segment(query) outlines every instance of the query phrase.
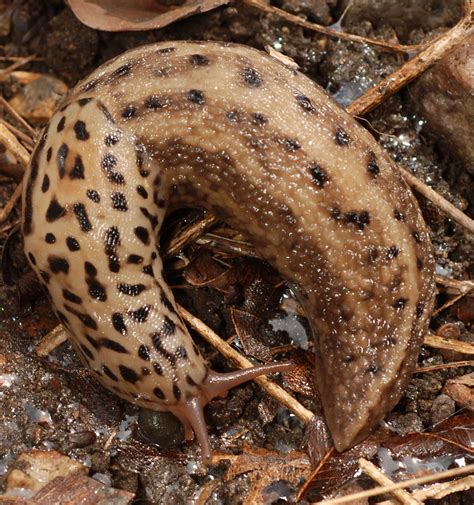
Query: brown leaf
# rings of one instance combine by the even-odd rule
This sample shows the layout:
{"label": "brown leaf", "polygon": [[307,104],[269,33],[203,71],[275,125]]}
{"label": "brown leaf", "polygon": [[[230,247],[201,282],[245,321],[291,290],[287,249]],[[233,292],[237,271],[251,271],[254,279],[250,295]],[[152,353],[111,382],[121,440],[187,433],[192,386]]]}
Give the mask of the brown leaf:
{"label": "brown leaf", "polygon": [[316,383],[314,354],[305,351],[298,351],[291,354],[291,360],[296,364],[295,368],[285,373],[285,380],[292,391],[311,397],[319,401],[319,391]]}
{"label": "brown leaf", "polygon": [[260,449],[251,450],[247,449],[242,455],[215,454],[216,457],[230,461],[230,465],[224,478],[227,481],[231,480],[242,474],[247,474],[250,480],[249,490],[246,496],[243,496],[241,502],[245,503],[260,504],[272,502],[267,495],[267,488],[273,483],[280,481],[286,481],[294,486],[298,485],[300,481],[308,476],[310,471],[310,463],[303,453],[295,451],[287,455]]}
{"label": "brown leaf", "polygon": [[230,309],[231,316],[236,332],[240,339],[242,345],[246,354],[265,362],[271,361],[272,355],[270,347],[264,344],[261,337],[264,321],[253,314],[233,308]]}
{"label": "brown leaf", "polygon": [[380,446],[379,442],[373,435],[350,450],[338,454],[334,449],[331,449],[325,454],[320,463],[298,494],[298,500],[304,496],[313,502],[323,498],[323,493],[326,496],[336,491],[345,483],[356,476],[359,469],[358,459],[363,457],[369,460],[374,457]]}
{"label": "brown leaf", "polygon": [[210,10],[227,3],[231,0],[185,0],[179,5],[166,5],[170,2],[151,0],[68,0],[69,6],[78,19],[84,24],[92,28],[107,31],[135,31],[156,29],[167,25],[177,20]]}
{"label": "brown leaf", "polygon": [[200,249],[196,255],[186,267],[183,272],[184,277],[189,284],[200,287],[209,286],[216,287],[220,284],[218,280],[220,276],[224,275],[227,271],[221,264],[216,261],[208,250],[204,249]]}
{"label": "brown leaf", "polygon": [[474,454],[474,413],[467,412],[460,415],[452,417],[441,423],[432,432],[417,433],[413,433],[400,437],[394,437],[382,444],[386,448],[390,450],[394,458],[401,458],[407,456],[420,458],[445,456],[448,454],[454,455],[459,454]]}
{"label": "brown leaf", "polygon": [[474,373],[471,373],[452,380],[448,380],[443,388],[443,392],[452,398],[456,402],[474,412]]}

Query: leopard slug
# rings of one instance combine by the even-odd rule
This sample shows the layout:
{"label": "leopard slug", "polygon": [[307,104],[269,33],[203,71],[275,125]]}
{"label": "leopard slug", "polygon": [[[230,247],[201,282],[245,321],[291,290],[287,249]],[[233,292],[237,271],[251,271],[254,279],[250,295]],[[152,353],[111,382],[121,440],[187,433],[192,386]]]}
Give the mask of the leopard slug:
{"label": "leopard slug", "polygon": [[261,255],[296,288],[314,334],[318,385],[327,422],[337,449],[343,450],[362,440],[397,402],[412,373],[434,301],[434,262],[428,233],[415,200],[392,162],[369,133],[305,76],[260,51],[239,45],[213,42],[174,42],[153,44],[128,51],[97,69],[69,93],[62,107],[56,112],[39,140],[24,179],[22,230],[28,257],[80,357],[104,386],[128,401],[152,410],[171,411],[182,421],[188,433],[196,432],[204,460],[209,461],[210,449],[202,409],[209,400],[237,384],[264,373],[284,370],[289,364],[272,364],[222,375],[209,370],[177,312],[173,296],[165,281],[159,250],[159,233],[167,208],[181,206],[205,208],[246,234]]}

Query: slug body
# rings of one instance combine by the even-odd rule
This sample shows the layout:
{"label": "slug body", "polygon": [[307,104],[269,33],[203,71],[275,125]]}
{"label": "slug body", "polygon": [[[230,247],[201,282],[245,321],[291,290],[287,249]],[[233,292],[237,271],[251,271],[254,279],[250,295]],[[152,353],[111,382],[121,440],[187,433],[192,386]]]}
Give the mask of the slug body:
{"label": "slug body", "polygon": [[201,409],[210,398],[255,375],[284,369],[286,365],[271,365],[223,376],[209,371],[177,313],[173,295],[164,280],[157,239],[168,205],[206,208],[246,234],[257,249],[296,288],[316,338],[317,378],[325,415],[337,449],[342,451],[364,438],[398,400],[411,375],[432,308],[434,289],[433,259],[429,237],[416,202],[396,168],[371,136],[309,79],[262,52],[239,45],[209,42],[170,42],[141,47],[127,52],[102,66],[72,90],[41,137],[25,177],[23,200],[23,231],[28,258],[49,293],[57,315],[66,328],[79,355],[103,385],[125,399],[150,409],[171,411],[196,432],[206,458],[210,453]]}

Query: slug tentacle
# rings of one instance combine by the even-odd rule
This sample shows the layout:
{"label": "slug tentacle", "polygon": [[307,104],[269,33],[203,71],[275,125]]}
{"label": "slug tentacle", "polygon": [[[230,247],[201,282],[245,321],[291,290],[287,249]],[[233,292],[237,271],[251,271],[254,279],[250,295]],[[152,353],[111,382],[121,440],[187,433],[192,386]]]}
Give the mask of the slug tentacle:
{"label": "slug tentacle", "polygon": [[181,421],[185,429],[185,435],[186,439],[190,439],[191,429],[195,434],[201,447],[201,456],[204,463],[209,463],[211,456],[207,427],[204,418],[203,409],[207,403],[217,396],[225,396],[228,390],[236,386],[263,375],[291,370],[295,365],[290,362],[283,362],[257,366],[251,368],[238,370],[226,373],[220,373],[210,370],[205,380],[200,384],[198,394],[189,398],[185,402],[177,404],[170,409],[173,414]]}
{"label": "slug tentacle", "polygon": [[80,356],[104,385],[123,398],[150,409],[171,411],[194,429],[207,459],[210,451],[201,410],[208,400],[243,379],[275,368],[238,372],[222,377],[209,371],[177,312],[173,296],[165,281],[159,251],[159,233],[167,208],[181,205],[206,208],[246,234],[259,252],[296,288],[314,333],[318,383],[325,415],[337,449],[344,450],[363,438],[397,402],[412,373],[434,300],[434,263],[428,234],[415,200],[393,164],[374,139],[312,81],[265,54],[243,46],[219,43],[171,42],[136,48],[102,66],[70,92],[62,108],[55,114],[37,146],[25,178],[23,201],[23,231],[28,258],[50,294],[57,315],[70,333]]}

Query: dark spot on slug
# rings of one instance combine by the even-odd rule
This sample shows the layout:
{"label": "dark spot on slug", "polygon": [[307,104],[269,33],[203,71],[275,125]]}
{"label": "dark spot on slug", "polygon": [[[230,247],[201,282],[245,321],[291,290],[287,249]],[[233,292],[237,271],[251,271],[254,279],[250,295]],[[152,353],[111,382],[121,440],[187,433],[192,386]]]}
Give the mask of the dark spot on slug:
{"label": "dark spot on slug", "polygon": [[46,156],[47,162],[51,162],[50,161],[52,157],[52,147],[49,147],[47,151],[47,155]]}
{"label": "dark spot on slug", "polygon": [[137,193],[143,198],[146,199],[148,198],[148,194],[146,190],[142,185],[138,185],[136,189]]}
{"label": "dark spot on slug", "polygon": [[152,265],[145,265],[142,270],[144,274],[151,276],[153,276],[153,272]]}
{"label": "dark spot on slug", "polygon": [[418,270],[421,271],[423,269],[424,263],[422,259],[421,258],[417,258],[416,263]]}
{"label": "dark spot on slug", "polygon": [[99,102],[98,100],[97,105],[99,109],[103,114],[109,123],[115,124],[115,121],[112,115],[106,106],[100,101]]}
{"label": "dark spot on slug", "polygon": [[287,138],[288,139],[285,139],[281,142],[285,149],[290,152],[294,152],[300,149],[301,147],[300,143],[295,139],[291,139]]}
{"label": "dark spot on slug", "polygon": [[69,272],[69,265],[68,261],[64,258],[63,258],[56,256],[49,256],[48,259],[49,266],[52,272],[56,274],[57,273],[62,272],[66,274]]}
{"label": "dark spot on slug", "polygon": [[83,179],[85,178],[84,173],[84,167],[81,156],[78,154],[75,158],[74,164],[72,169],[69,174],[70,179],[72,180],[79,179]]}
{"label": "dark spot on slug", "polygon": [[113,208],[117,210],[122,212],[126,212],[128,209],[127,201],[125,196],[124,193],[120,192],[114,192],[111,197]]}
{"label": "dark spot on slug", "polygon": [[145,361],[149,361],[150,360],[149,347],[144,344],[141,344],[138,349],[137,353],[140,358]]}
{"label": "dark spot on slug", "polygon": [[350,138],[346,131],[341,127],[337,127],[335,135],[335,140],[337,144],[342,146],[346,146],[350,143]]}
{"label": "dark spot on slug", "polygon": [[163,391],[158,387],[155,387],[153,391],[154,394],[157,398],[161,400],[165,399],[165,395]]}
{"label": "dark spot on slug", "polygon": [[258,126],[262,126],[268,123],[268,118],[264,115],[260,113],[252,113],[251,116],[252,122]]}
{"label": "dark spot on slug", "polygon": [[114,381],[118,382],[118,379],[116,375],[105,365],[103,365],[102,369],[105,375],[107,376]]}
{"label": "dark spot on slug", "polygon": [[179,401],[181,397],[181,391],[177,384],[174,384],[173,387],[173,394],[176,400]]}
{"label": "dark spot on slug", "polygon": [[81,141],[86,141],[90,136],[89,132],[87,131],[85,122],[81,120],[77,120],[73,128],[76,135],[76,138]]}
{"label": "dark spot on slug", "polygon": [[176,327],[175,323],[167,316],[164,317],[164,322],[161,330],[160,331],[160,336],[163,338],[167,338],[171,336],[175,333]]}
{"label": "dark spot on slug", "polygon": [[47,233],[45,236],[45,241],[49,244],[54,244],[56,242],[56,238],[54,234],[50,233]]}
{"label": "dark spot on slug", "polygon": [[160,54],[168,54],[172,52],[176,51],[176,47],[165,47],[167,48],[162,48],[157,50],[156,52]]}
{"label": "dark spot on slug", "polygon": [[158,225],[158,220],[157,216],[151,214],[146,207],[140,207],[140,210],[144,216],[148,219],[153,229]]}
{"label": "dark spot on slug", "polygon": [[130,368],[123,365],[119,365],[119,368],[122,378],[128,382],[133,383],[137,382],[138,378],[138,376],[134,370]]}
{"label": "dark spot on slug", "polygon": [[125,324],[124,319],[121,313],[116,312],[112,314],[111,318],[112,324],[116,331],[122,334],[123,335],[127,334],[127,328]]}
{"label": "dark spot on slug", "polygon": [[142,323],[146,322],[147,319],[151,309],[151,305],[144,305],[144,306],[132,311],[129,311],[128,314],[133,320],[133,321],[138,323]]}
{"label": "dark spot on slug", "polygon": [[43,270],[40,270],[40,275],[45,283],[49,283],[50,278],[50,274],[47,272]]}
{"label": "dark spot on slug", "polygon": [[366,373],[372,374],[376,374],[378,370],[378,366],[374,363],[373,363],[366,369]]}
{"label": "dark spot on slug", "polygon": [[178,346],[175,353],[177,359],[181,359],[186,360],[188,359],[188,355],[184,346],[180,345],[182,346]]}
{"label": "dark spot on slug", "polygon": [[413,233],[412,231],[412,235],[416,243],[420,244],[422,241],[421,236],[418,232],[414,231]]}
{"label": "dark spot on slug", "polygon": [[107,147],[110,147],[117,144],[122,136],[122,132],[119,130],[114,131],[114,132],[107,134],[105,138],[104,137],[104,142]]}
{"label": "dark spot on slug", "polygon": [[90,315],[79,312],[75,309],[74,308],[69,306],[70,305],[64,305],[64,306],[66,310],[74,315],[79,318],[79,319],[85,326],[94,330],[98,330],[98,327],[96,322]]}
{"label": "dark spot on slug", "polygon": [[314,162],[310,165],[309,169],[314,183],[317,187],[322,188],[329,179],[329,177],[326,171],[316,163]]}
{"label": "dark spot on slug", "polygon": [[193,386],[197,386],[197,383],[193,380],[191,376],[187,374],[186,377],[186,381],[189,385]]}
{"label": "dark spot on slug", "polygon": [[127,263],[132,264],[141,264],[144,260],[144,258],[142,256],[134,254],[130,254],[127,259]]}
{"label": "dark spot on slug", "polygon": [[134,105],[130,104],[126,106],[126,108],[122,111],[121,116],[125,119],[130,119],[134,117],[137,111],[137,109]]}
{"label": "dark spot on slug", "polygon": [[74,252],[80,250],[80,246],[78,241],[74,238],[69,236],[69,237],[66,238],[66,244],[68,248],[71,252]]}
{"label": "dark spot on slug", "polygon": [[82,98],[77,101],[77,102],[80,107],[84,107],[84,106],[92,101],[92,97],[85,97],[87,98]]}
{"label": "dark spot on slug", "polygon": [[370,224],[370,215],[368,211],[363,211],[359,212],[353,211],[348,211],[344,216],[345,222],[349,224],[353,224],[360,230],[364,230],[364,228]]}
{"label": "dark spot on slug", "polygon": [[399,248],[394,245],[390,247],[389,247],[386,253],[386,259],[390,260],[397,257],[399,254]]}
{"label": "dark spot on slug", "polygon": [[189,57],[189,60],[192,65],[199,66],[206,66],[210,64],[210,61],[206,56],[198,54],[194,54]]}
{"label": "dark spot on slug", "polygon": [[146,289],[145,285],[141,284],[135,284],[119,283],[117,286],[118,291],[124,294],[131,296],[137,296]]}
{"label": "dark spot on slug", "polygon": [[81,86],[81,90],[84,91],[89,91],[95,88],[99,82],[99,78],[95,78]]}
{"label": "dark spot on slug", "polygon": [[57,160],[59,176],[61,178],[63,178],[65,174],[65,166],[66,160],[69,150],[67,144],[62,144],[58,150],[57,155]]}
{"label": "dark spot on slug", "polygon": [[81,343],[80,346],[81,349],[86,356],[91,360],[95,359],[93,354],[85,345]]}
{"label": "dark spot on slug", "polygon": [[150,241],[149,233],[147,229],[141,226],[134,228],[134,232],[137,237],[143,244],[148,245],[149,245]]}
{"label": "dark spot on slug", "polygon": [[151,371],[146,367],[142,367],[141,371],[143,376],[147,376],[151,374]]}
{"label": "dark spot on slug", "polygon": [[165,102],[156,95],[151,95],[146,99],[145,103],[145,107],[148,109],[153,110],[157,110],[161,109],[165,106]]}
{"label": "dark spot on slug", "polygon": [[106,153],[102,161],[102,167],[104,170],[109,181],[118,184],[124,184],[125,180],[122,174],[113,170],[117,163],[115,156],[110,153]]}
{"label": "dark spot on slug", "polygon": [[62,292],[64,298],[69,301],[73,303],[80,304],[82,303],[82,299],[78,296],[70,291],[66,289],[63,289]]}
{"label": "dark spot on slug", "polygon": [[307,112],[314,113],[315,109],[311,101],[308,97],[303,94],[297,94],[295,98],[296,98],[297,102],[303,110]]}
{"label": "dark spot on slug", "polygon": [[100,301],[105,301],[107,298],[106,290],[104,286],[96,279],[89,278],[91,279],[87,279],[88,289],[89,294],[92,298],[97,300]]}
{"label": "dark spot on slug", "polygon": [[375,177],[379,175],[380,173],[380,169],[377,163],[376,158],[374,153],[372,153],[371,152],[369,161],[367,165],[367,170],[371,176]]}
{"label": "dark spot on slug", "polygon": [[50,180],[48,175],[46,174],[45,174],[42,182],[41,189],[42,192],[45,193],[48,191],[50,184]]}
{"label": "dark spot on slug", "polygon": [[374,246],[369,246],[368,251],[368,262],[369,264],[373,264],[375,262],[379,255],[379,253],[378,249]]}
{"label": "dark spot on slug", "polygon": [[403,222],[405,221],[405,217],[404,214],[400,212],[396,209],[394,209],[393,215],[394,213],[394,218],[399,221]]}
{"label": "dark spot on slug", "polygon": [[88,232],[92,229],[92,225],[90,221],[84,204],[80,203],[76,203],[73,207],[73,210],[82,231],[84,232]]}
{"label": "dark spot on slug", "polygon": [[96,276],[98,272],[97,271],[96,267],[91,263],[87,261],[85,261],[84,264],[85,271],[87,275],[92,276]]}
{"label": "dark spot on slug", "polygon": [[99,203],[100,201],[100,196],[98,192],[94,190],[90,189],[88,189],[86,193],[86,196],[92,201],[96,203]]}
{"label": "dark spot on slug", "polygon": [[128,350],[118,342],[115,341],[107,338],[102,338],[98,341],[101,346],[111,350],[115,352],[124,354],[128,354]]}
{"label": "dark spot on slug", "polygon": [[165,293],[162,291],[160,295],[160,299],[162,303],[167,310],[172,313],[174,313],[176,312],[172,304],[168,298],[167,298]]}
{"label": "dark spot on slug", "polygon": [[156,374],[162,376],[163,374],[163,370],[161,366],[158,362],[153,362],[153,367]]}
{"label": "dark spot on slug", "polygon": [[240,112],[234,109],[231,110],[226,113],[227,120],[228,119],[231,123],[235,123],[240,121],[241,120],[241,116]]}
{"label": "dark spot on slug", "polygon": [[120,234],[118,229],[116,226],[112,226],[106,231],[105,236],[105,252],[108,258],[109,268],[110,271],[116,273],[120,270],[120,263],[117,252],[117,249],[120,244]]}
{"label": "dark spot on slug", "polygon": [[49,222],[53,222],[62,217],[66,214],[66,209],[59,204],[57,200],[54,197],[51,201],[46,213],[46,220]]}
{"label": "dark spot on slug", "polygon": [[400,311],[404,309],[408,300],[407,298],[398,298],[393,305],[394,308],[398,311]]}
{"label": "dark spot on slug", "polygon": [[263,83],[263,81],[258,71],[252,67],[246,67],[242,72],[242,77],[245,84],[251,87],[257,88],[261,86]]}
{"label": "dark spot on slug", "polygon": [[421,316],[423,314],[424,308],[424,303],[420,302],[416,304],[415,313],[417,318]]}
{"label": "dark spot on slug", "polygon": [[36,266],[37,263],[36,260],[35,256],[30,252],[29,254],[28,252],[28,256],[32,264]]}
{"label": "dark spot on slug", "polygon": [[190,89],[186,94],[186,99],[189,101],[198,105],[202,105],[206,102],[205,101],[204,93],[200,90],[194,89]]}
{"label": "dark spot on slug", "polygon": [[115,76],[120,77],[129,74],[130,70],[131,70],[133,65],[131,63],[127,63],[123,65],[122,65],[112,72],[112,76]]}
{"label": "dark spot on slug", "polygon": [[65,116],[63,116],[58,123],[57,127],[57,131],[58,133],[62,131],[64,128],[66,119]]}

